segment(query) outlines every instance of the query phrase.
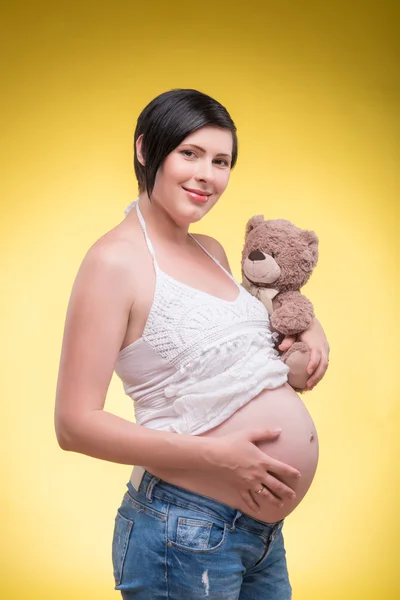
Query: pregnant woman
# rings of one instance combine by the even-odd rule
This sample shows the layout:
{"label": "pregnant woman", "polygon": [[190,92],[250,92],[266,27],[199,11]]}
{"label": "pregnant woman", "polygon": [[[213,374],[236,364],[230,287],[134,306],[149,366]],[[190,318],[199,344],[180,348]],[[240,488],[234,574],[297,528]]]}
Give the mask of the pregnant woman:
{"label": "pregnant woman", "polygon": [[[173,90],[156,97],[140,114],[135,133],[135,169],[139,186],[139,198],[127,208],[125,219],[96,242],[84,258],[73,288],[66,320],[57,391],[55,422],[60,447],[106,460],[135,466],[116,516],[112,549],[115,584],[124,599],[173,600],[285,600],[291,597],[282,532],[283,520],[304,497],[314,477],[318,458],[318,440],[314,425],[302,401],[287,383],[287,369],[275,352],[266,308],[232,278],[224,249],[212,237],[188,234],[189,226],[204,217],[215,205],[226,188],[237,157],[236,127],[225,108],[211,97],[194,90]],[[302,337],[311,349],[309,389],[318,383],[327,368],[328,344],[317,320]],[[104,411],[106,394],[114,369],[135,405],[136,424]]]}

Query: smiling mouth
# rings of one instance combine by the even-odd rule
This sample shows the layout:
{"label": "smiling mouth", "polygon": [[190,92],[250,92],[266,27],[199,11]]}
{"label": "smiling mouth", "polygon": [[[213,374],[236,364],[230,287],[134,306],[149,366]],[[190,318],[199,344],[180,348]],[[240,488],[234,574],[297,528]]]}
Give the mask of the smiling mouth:
{"label": "smiling mouth", "polygon": [[188,192],[195,195],[200,196],[208,197],[211,196],[211,192],[209,192],[201,190],[196,189],[186,188],[183,185],[182,187],[183,189]]}

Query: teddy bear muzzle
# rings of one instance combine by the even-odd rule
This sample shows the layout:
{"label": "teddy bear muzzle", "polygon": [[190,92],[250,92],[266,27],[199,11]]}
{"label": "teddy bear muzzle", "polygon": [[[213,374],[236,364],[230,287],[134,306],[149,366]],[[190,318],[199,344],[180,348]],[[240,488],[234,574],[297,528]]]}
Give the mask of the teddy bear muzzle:
{"label": "teddy bear muzzle", "polygon": [[264,254],[261,250],[253,250],[244,261],[243,268],[244,273],[250,282],[257,284],[270,284],[275,282],[279,277],[281,273],[281,269],[273,257],[268,254]]}

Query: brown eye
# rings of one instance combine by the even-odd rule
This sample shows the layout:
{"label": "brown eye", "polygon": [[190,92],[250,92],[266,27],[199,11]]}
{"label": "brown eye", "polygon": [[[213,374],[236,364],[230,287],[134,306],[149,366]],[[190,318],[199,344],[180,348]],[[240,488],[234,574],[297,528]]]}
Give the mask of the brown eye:
{"label": "brown eye", "polygon": [[191,158],[195,155],[193,151],[189,150],[184,150],[180,153],[186,157]]}

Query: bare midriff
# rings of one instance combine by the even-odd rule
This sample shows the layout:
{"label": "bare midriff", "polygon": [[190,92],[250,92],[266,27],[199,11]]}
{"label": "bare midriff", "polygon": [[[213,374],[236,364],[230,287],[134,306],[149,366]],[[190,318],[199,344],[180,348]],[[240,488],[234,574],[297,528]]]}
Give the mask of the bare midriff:
{"label": "bare midriff", "polygon": [[214,474],[196,471],[181,471],[170,469],[151,469],[151,473],[172,484],[209,497],[232,507],[259,520],[266,522],[275,522],[288,516],[302,500],[310,487],[316,471],[318,459],[318,437],[313,421],[302,400],[287,383],[276,390],[265,390],[220,425],[201,436],[220,436],[239,431],[280,427],[282,432],[276,441],[258,443],[258,447],[268,455],[292,466],[300,471],[301,477],[297,479],[293,478],[281,479],[297,494],[294,500],[285,499],[283,507],[273,506],[263,494],[253,495],[260,506],[260,513],[252,512],[244,502],[235,488],[224,482]]}

